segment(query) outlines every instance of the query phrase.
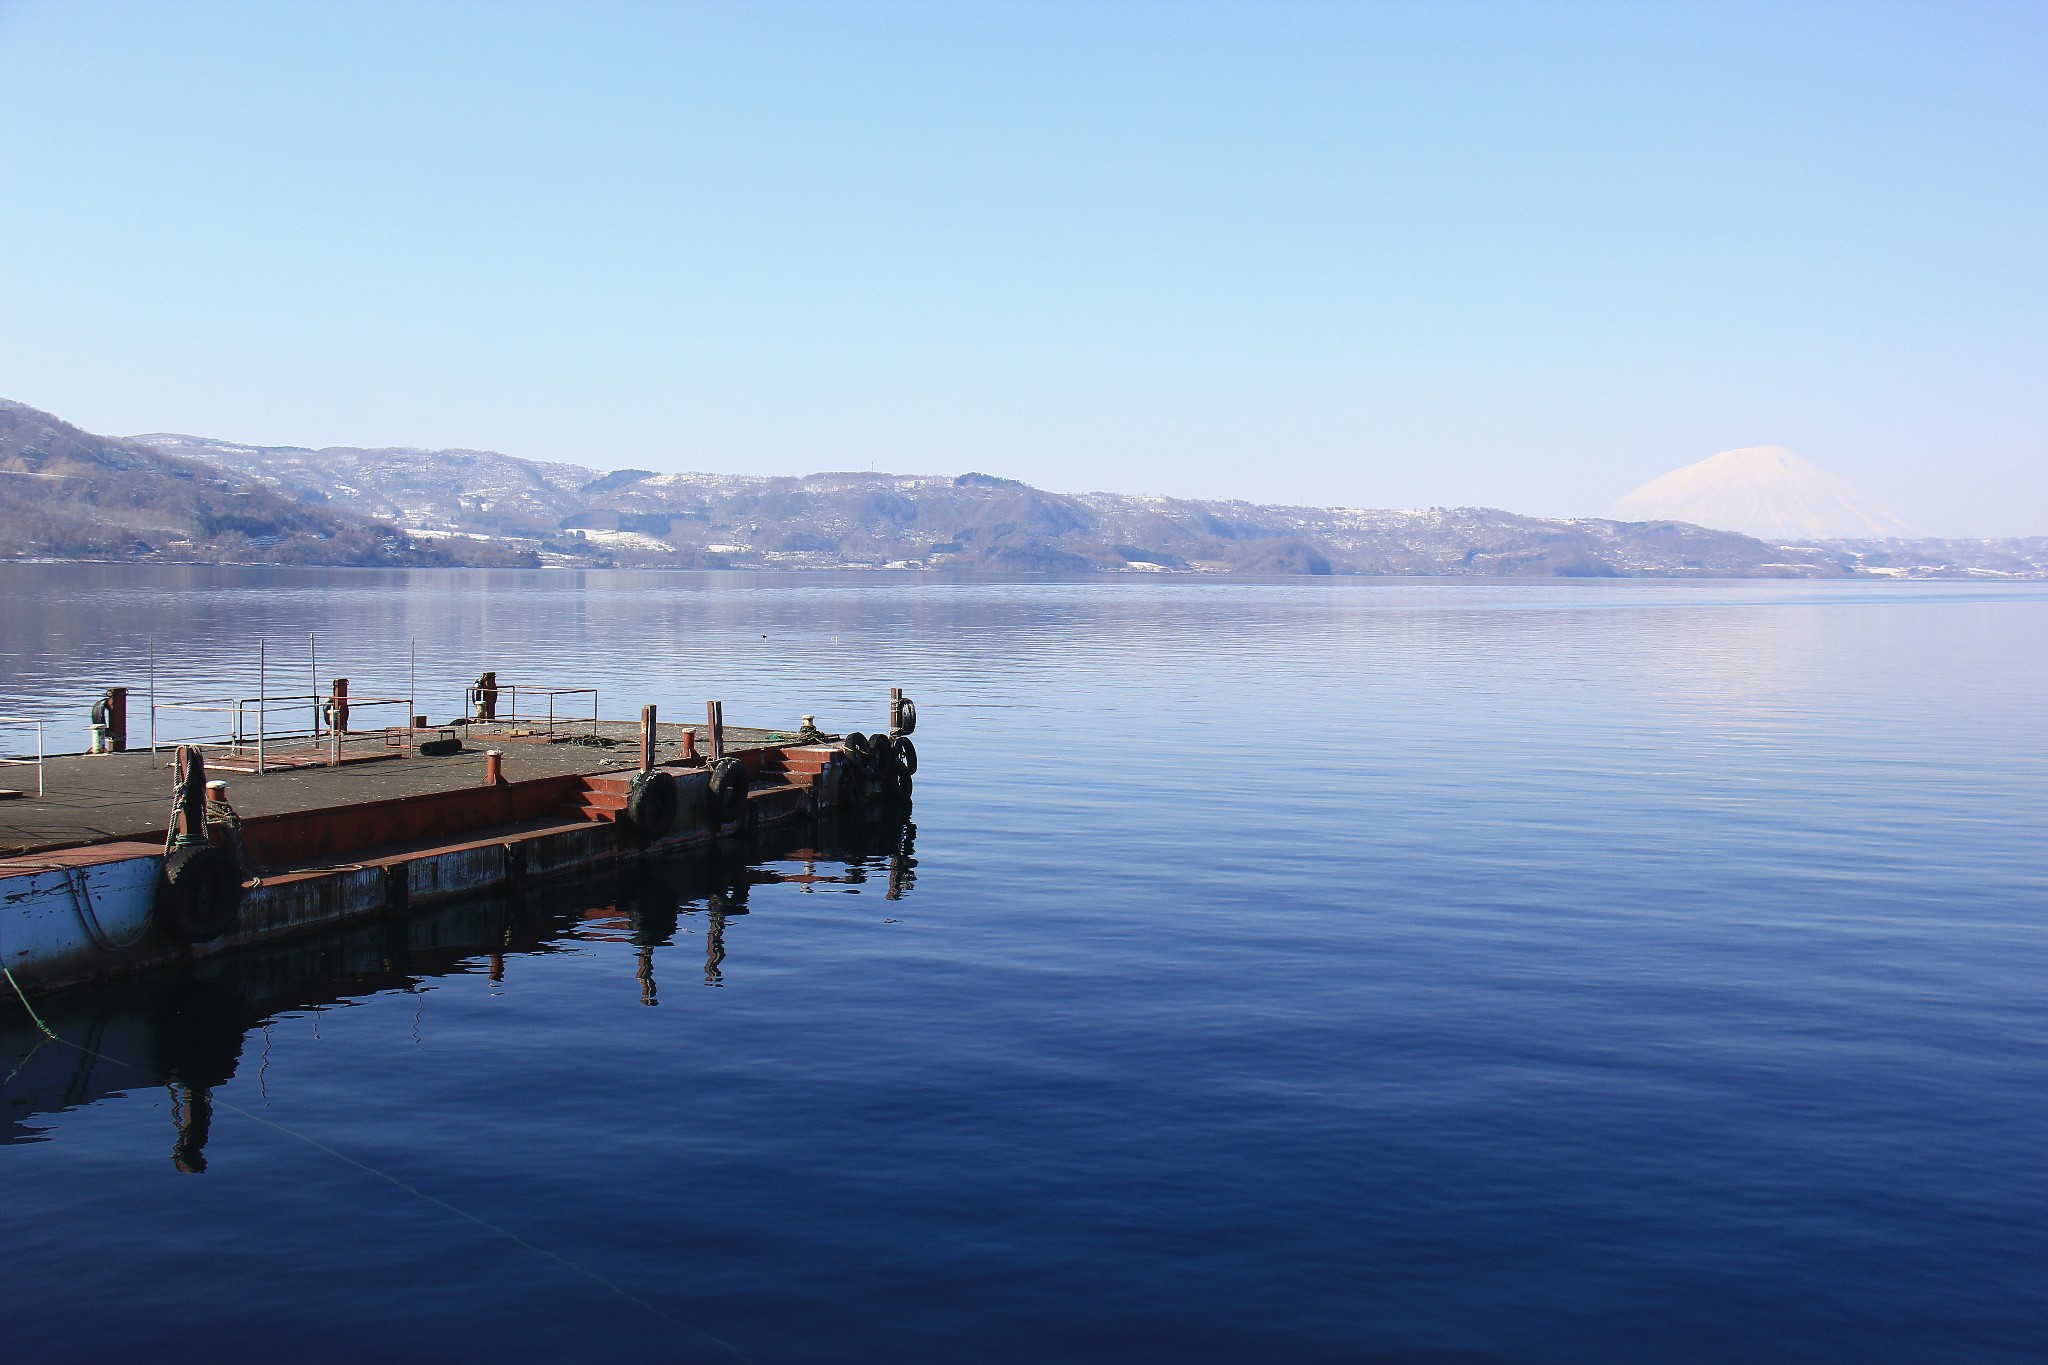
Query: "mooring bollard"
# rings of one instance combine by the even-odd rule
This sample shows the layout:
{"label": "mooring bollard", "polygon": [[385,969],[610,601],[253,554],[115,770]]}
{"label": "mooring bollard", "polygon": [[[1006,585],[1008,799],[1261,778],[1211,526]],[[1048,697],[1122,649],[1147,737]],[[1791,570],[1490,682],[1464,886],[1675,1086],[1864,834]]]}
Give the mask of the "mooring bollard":
{"label": "mooring bollard", "polygon": [[193,745],[180,745],[176,751],[176,781],[174,789],[177,801],[173,831],[178,843],[197,843],[206,841],[205,809],[205,769],[202,749]]}
{"label": "mooring bollard", "polygon": [[485,784],[490,786],[505,785],[502,768],[503,752],[496,750],[487,750],[486,755]]}
{"label": "mooring bollard", "polygon": [[328,700],[330,729],[337,735],[344,736],[349,733],[349,680],[345,678],[331,679],[331,694]]}
{"label": "mooring bollard", "polygon": [[109,705],[108,737],[109,751],[117,753],[125,752],[127,748],[127,699],[128,689],[124,687],[110,687],[104,692]]}
{"label": "mooring bollard", "polygon": [[693,729],[684,729],[681,739],[681,758],[685,761],[690,761],[694,762],[697,758],[695,735]]}

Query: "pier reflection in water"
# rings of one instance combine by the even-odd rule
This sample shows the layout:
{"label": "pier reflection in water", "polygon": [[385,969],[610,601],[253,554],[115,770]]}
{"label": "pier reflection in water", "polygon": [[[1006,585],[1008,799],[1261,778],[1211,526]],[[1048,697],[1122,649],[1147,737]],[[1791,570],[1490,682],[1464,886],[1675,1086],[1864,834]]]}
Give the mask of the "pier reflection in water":
{"label": "pier reflection in water", "polygon": [[[192,971],[51,996],[37,1010],[54,1041],[15,1009],[0,1016],[0,1146],[51,1140],[50,1118],[65,1112],[162,1088],[168,1095],[171,1164],[180,1172],[205,1173],[216,1089],[251,1078],[250,1048],[258,1048],[253,1081],[263,1096],[271,1023],[318,1012],[376,995],[430,990],[433,979],[483,970],[494,987],[509,983],[522,956],[556,953],[583,943],[626,942],[633,945],[637,994],[644,1005],[659,1004],[658,973],[672,954],[688,954],[697,980],[694,932],[702,931],[701,982],[716,987],[726,983],[729,921],[751,913],[754,888],[785,885],[805,894],[857,893],[877,886],[893,902],[916,883],[915,828],[906,806],[783,831],[718,850],[622,867],[610,876],[539,884],[514,895],[489,896],[198,964]],[[423,1002],[415,1017],[415,1037],[424,1017]]]}

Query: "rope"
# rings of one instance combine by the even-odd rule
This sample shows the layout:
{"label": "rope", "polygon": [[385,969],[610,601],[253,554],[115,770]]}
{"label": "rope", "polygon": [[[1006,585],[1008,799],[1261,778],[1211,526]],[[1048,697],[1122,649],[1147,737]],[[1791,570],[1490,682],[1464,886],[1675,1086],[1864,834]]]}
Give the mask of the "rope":
{"label": "rope", "polygon": [[72,906],[93,945],[102,951],[111,953],[125,950],[140,942],[148,931],[148,920],[125,942],[116,940],[106,932],[93,909],[85,869],[59,864],[16,864],[14,869],[31,873],[56,873],[63,878],[70,894]]}
{"label": "rope", "polygon": [[103,952],[114,953],[135,946],[148,933],[150,924],[146,915],[141,924],[125,942],[116,940],[101,925],[92,906],[89,886],[84,868],[75,869],[65,868],[64,879],[72,894],[73,907],[92,942]]}
{"label": "rope", "polygon": [[[748,1357],[732,1344],[688,1324],[613,1281],[556,1252],[525,1239],[510,1230],[422,1190],[378,1168],[334,1148],[309,1135],[214,1096],[213,1105],[293,1139],[391,1185],[410,1196],[490,1232],[591,1281],[647,1313],[723,1351],[734,1360],[747,1361]],[[146,1076],[144,1069],[93,1048],[60,1037],[38,1014],[2,959],[0,969],[25,1010],[46,1038],[85,1055]]]}
{"label": "rope", "polygon": [[0,974],[4,974],[23,1007],[40,1032],[50,1041],[65,1042],[41,1018],[30,1003],[25,993],[4,962],[0,962]]}

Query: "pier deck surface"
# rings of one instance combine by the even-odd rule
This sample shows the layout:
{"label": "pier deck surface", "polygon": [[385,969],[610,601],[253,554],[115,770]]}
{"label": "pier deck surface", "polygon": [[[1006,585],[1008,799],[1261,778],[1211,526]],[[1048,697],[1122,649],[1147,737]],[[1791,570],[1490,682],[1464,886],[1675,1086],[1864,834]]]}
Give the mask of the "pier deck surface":
{"label": "pier deck surface", "polygon": [[[330,808],[482,785],[488,748],[500,749],[507,781],[632,770],[637,764],[637,722],[600,722],[598,733],[619,742],[609,749],[571,743],[538,743],[491,734],[484,726],[473,727],[461,753],[440,757],[395,757],[348,763],[336,768],[307,767],[256,774],[229,772],[214,774],[229,782],[229,801],[244,818]],[[59,755],[46,760],[45,797],[36,798],[31,769],[0,769],[0,783],[28,787],[25,797],[0,801],[0,857],[72,844],[153,836],[160,844],[170,810],[172,774],[170,750],[160,748],[155,763],[147,750],[101,756]],[[726,726],[725,739],[728,751],[794,741],[793,733]],[[659,725],[658,761],[676,757],[685,728],[693,731],[699,753],[709,752],[705,726]]]}

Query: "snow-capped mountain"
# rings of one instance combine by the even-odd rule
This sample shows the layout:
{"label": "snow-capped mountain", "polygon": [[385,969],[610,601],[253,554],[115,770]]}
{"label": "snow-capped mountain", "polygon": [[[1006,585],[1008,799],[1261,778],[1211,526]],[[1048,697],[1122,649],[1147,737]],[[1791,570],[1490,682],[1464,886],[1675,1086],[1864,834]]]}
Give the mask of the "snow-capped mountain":
{"label": "snow-capped mountain", "polygon": [[1767,445],[1726,451],[1664,475],[1628,493],[1615,504],[1612,515],[1626,521],[1672,520],[1741,533],[1776,543],[1842,539],[1881,539],[1921,535],[1895,512],[1846,481],[1783,446]]}

